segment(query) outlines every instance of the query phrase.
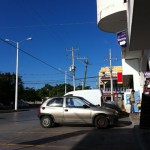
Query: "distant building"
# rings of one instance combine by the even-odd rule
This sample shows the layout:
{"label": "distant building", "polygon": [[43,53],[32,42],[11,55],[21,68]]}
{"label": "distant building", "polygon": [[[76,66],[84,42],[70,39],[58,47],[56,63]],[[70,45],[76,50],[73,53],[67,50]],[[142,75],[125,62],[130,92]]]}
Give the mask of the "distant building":
{"label": "distant building", "polygon": [[150,35],[150,23],[148,18],[150,17],[149,0],[145,0],[144,2],[140,0],[97,0],[97,24],[99,29],[105,31],[103,32],[108,32],[116,34],[116,40],[120,46],[122,54],[122,68],[123,80],[124,86],[130,89],[134,89],[134,90],[139,92],[140,98],[142,97],[143,90],[145,86],[145,81],[148,80],[145,76],[150,70],[150,41],[149,43]]}
{"label": "distant building", "polygon": [[[99,87],[102,89],[103,93],[104,99],[109,100],[110,100],[111,96],[111,89],[110,74],[110,68],[108,67],[102,67],[99,72]],[[125,88],[123,84],[122,71],[122,66],[114,66],[112,67],[112,71],[113,87],[113,95],[120,93],[122,93],[123,94],[126,88]]]}
{"label": "distant building", "polygon": [[[123,90],[123,86],[122,73],[122,66],[113,66],[112,69],[112,74],[113,84],[113,88],[115,92],[117,91],[121,91]],[[102,67],[99,72],[99,84],[101,85],[99,85],[102,90],[103,88],[103,91],[110,91],[110,86],[111,88],[110,81],[110,68],[108,67]]]}

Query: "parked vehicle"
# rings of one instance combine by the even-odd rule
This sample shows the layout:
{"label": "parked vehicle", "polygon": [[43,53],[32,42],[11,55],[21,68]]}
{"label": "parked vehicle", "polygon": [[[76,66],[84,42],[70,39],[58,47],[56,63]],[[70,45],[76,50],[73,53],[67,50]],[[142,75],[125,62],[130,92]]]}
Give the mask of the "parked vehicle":
{"label": "parked vehicle", "polygon": [[4,107],[3,103],[0,103],[0,109],[4,109]]}
{"label": "parked vehicle", "polygon": [[86,90],[82,90],[72,91],[65,94],[65,96],[69,95],[82,97],[95,105],[107,108],[115,109],[116,111],[121,112],[121,109],[113,102],[109,101],[105,102],[103,99],[103,94],[101,90],[99,89],[90,89]]}
{"label": "parked vehicle", "polygon": [[108,108],[102,108],[95,105],[94,105],[88,101],[81,97],[69,96],[64,96],[60,97],[54,97],[47,100],[42,104],[38,110],[38,115],[42,127],[47,128],[51,127],[57,123],[62,124],[66,123],[77,124],[83,123],[84,124],[92,124],[98,128],[106,128],[111,125],[114,125],[118,119],[118,112],[112,109]]}
{"label": "parked vehicle", "polygon": [[72,91],[65,94],[65,96],[69,95],[82,97],[90,102],[95,105],[100,105],[101,107],[102,103],[102,91],[99,89],[90,89],[86,90],[82,90]]}
{"label": "parked vehicle", "polygon": [[[22,100],[19,100],[18,103],[18,108],[28,108],[29,106],[29,105],[26,101]],[[12,102],[11,105],[12,108],[16,107],[15,106],[15,102]]]}

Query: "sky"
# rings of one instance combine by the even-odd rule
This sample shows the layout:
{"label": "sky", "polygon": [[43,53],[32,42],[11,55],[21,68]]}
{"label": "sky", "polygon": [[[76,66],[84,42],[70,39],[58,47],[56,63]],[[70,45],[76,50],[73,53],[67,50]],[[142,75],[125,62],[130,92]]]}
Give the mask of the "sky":
{"label": "sky", "polygon": [[[71,55],[71,49],[74,48],[75,52],[75,63],[76,69],[75,74],[76,82],[76,86],[82,85],[85,67],[84,58],[88,58],[87,79],[86,85],[91,86],[91,88],[97,88],[97,79],[98,73],[101,67],[109,66],[109,60],[104,58],[109,58],[109,50],[111,47],[112,57],[117,58],[117,60],[112,61],[112,66],[121,65],[121,49],[117,42],[116,34],[104,32],[97,27],[97,19],[96,0],[1,0],[0,11],[0,72],[5,73],[9,72],[14,74],[16,71],[16,42],[20,42],[19,45],[19,76],[21,76],[25,87],[36,88],[34,89],[42,88],[45,84],[49,84],[53,86],[57,84],[63,84],[65,81],[65,70],[67,73],[67,83],[72,84],[71,72],[69,72],[69,68],[72,64]],[[25,39],[30,37],[32,37],[31,41]],[[12,41],[5,42],[5,38]],[[81,59],[76,59],[80,57]]]}

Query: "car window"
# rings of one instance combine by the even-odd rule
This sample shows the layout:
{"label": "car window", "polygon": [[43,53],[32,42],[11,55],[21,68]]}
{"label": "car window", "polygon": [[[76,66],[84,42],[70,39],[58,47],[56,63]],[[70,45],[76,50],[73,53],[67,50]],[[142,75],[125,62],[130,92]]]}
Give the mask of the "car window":
{"label": "car window", "polygon": [[74,103],[72,98],[67,98],[66,101],[66,106],[69,107],[74,107]]}
{"label": "car window", "polygon": [[66,101],[66,106],[69,107],[83,107],[83,105],[85,105],[84,101],[80,100],[82,99],[76,98],[67,98]]}
{"label": "car window", "polygon": [[47,106],[54,107],[62,107],[63,105],[63,98],[53,98],[55,99],[51,99],[47,104]]}

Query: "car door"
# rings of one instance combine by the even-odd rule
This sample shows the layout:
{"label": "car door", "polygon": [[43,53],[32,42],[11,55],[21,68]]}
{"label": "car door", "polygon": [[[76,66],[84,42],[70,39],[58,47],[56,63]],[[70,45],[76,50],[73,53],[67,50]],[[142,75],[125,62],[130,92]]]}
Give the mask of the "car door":
{"label": "car door", "polygon": [[62,98],[54,98],[50,100],[47,104],[45,110],[47,111],[44,113],[47,113],[53,116],[55,120],[55,122],[61,123],[63,120],[63,111],[64,111],[63,107],[63,103],[64,99]]}
{"label": "car door", "polygon": [[90,123],[92,122],[91,115],[91,111],[90,107],[88,108],[83,107],[85,104],[83,100],[77,97],[66,97],[66,101],[65,102],[66,104],[64,108],[64,122],[69,123]]}

